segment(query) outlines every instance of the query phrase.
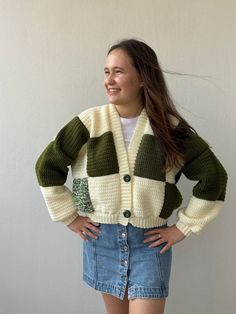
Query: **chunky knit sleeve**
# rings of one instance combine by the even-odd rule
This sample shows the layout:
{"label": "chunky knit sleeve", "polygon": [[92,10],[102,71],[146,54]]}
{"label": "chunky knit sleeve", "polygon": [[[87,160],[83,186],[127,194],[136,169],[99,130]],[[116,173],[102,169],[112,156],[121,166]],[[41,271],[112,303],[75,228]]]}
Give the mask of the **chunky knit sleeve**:
{"label": "chunky knit sleeve", "polygon": [[68,166],[70,166],[76,158],[81,148],[87,141],[89,137],[89,132],[78,116],[76,116],[62,128],[54,139],[47,146],[37,160],[35,167],[38,182],[49,212],[50,216],[53,221],[59,221],[66,225],[72,222],[78,215],[71,192],[64,184],[66,181],[69,169]]}
{"label": "chunky knit sleeve", "polygon": [[184,142],[185,158],[184,165],[181,172],[190,180],[198,181],[196,185],[194,185],[190,202],[186,208],[182,208],[177,211],[177,218],[176,227],[180,230],[188,237],[192,232],[198,233],[211,221],[217,216],[222,206],[225,199],[227,179],[227,174],[223,166],[212,151],[207,143],[198,135],[192,132],[191,135],[186,138]]}

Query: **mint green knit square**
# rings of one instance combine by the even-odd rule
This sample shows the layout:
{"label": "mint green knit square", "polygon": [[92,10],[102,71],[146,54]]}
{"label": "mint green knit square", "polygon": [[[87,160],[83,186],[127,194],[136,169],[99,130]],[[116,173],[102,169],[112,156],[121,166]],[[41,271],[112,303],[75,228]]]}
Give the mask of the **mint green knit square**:
{"label": "mint green knit square", "polygon": [[88,184],[88,178],[78,178],[73,180],[73,198],[75,202],[76,207],[82,212],[87,212],[89,213],[94,211],[94,209],[90,198]]}

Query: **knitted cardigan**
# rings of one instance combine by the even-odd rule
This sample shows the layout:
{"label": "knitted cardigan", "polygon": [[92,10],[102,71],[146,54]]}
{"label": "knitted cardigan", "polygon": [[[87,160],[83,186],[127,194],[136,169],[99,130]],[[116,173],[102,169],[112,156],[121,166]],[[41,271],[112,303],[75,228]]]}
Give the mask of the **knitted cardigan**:
{"label": "knitted cardigan", "polygon": [[[35,168],[39,185],[47,206],[52,221],[59,222],[68,225],[77,218],[79,214],[85,215],[95,222],[110,224],[119,223],[123,225],[130,223],[136,227],[147,228],[158,226],[165,224],[171,215],[182,203],[182,196],[176,185],[182,173],[189,179],[197,181],[192,190],[192,195],[187,207],[178,209],[176,227],[188,237],[192,232],[198,233],[211,221],[217,216],[225,199],[227,179],[227,173],[206,142],[200,136],[193,132],[184,138],[183,145],[185,152],[183,164],[179,169],[175,167],[168,171],[162,171],[163,161],[161,147],[151,128],[145,107],[139,116],[128,150],[125,146],[119,114],[114,104],[109,104],[90,108],[83,111],[64,126],[53,140],[47,146],[37,160]],[[73,179],[73,190],[71,191],[65,184],[69,169],[70,165]],[[169,114],[171,125],[175,129],[180,125],[179,120]]]}

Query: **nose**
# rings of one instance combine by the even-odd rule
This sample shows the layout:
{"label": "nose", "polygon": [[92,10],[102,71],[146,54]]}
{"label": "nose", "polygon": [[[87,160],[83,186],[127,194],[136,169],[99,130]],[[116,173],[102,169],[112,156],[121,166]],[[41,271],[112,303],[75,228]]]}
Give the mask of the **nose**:
{"label": "nose", "polygon": [[108,76],[108,73],[105,77],[104,81],[105,83],[111,85],[109,84],[114,84],[115,82],[114,78],[111,72]]}

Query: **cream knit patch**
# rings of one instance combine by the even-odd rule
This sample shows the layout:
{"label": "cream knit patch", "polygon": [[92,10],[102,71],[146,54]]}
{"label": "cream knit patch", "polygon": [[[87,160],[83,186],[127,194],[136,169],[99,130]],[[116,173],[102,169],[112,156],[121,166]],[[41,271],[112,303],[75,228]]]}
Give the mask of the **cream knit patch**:
{"label": "cream knit patch", "polygon": [[59,221],[69,217],[76,213],[77,211],[75,204],[72,197],[72,192],[64,185],[60,186],[42,187],[40,187],[42,193],[45,201],[48,208],[49,214],[53,222],[54,221]]}
{"label": "cream knit patch", "polygon": [[72,174],[73,178],[83,178],[88,176],[87,171],[87,143],[83,145],[75,161],[71,166]]}
{"label": "cream knit patch", "polygon": [[111,122],[109,123],[110,120],[109,115],[109,105],[106,104],[106,105],[90,108],[85,111],[81,112],[78,116],[84,124],[89,131],[90,133],[90,138],[102,136],[105,132],[111,131]]}
{"label": "cream knit patch", "polygon": [[121,198],[120,175],[118,174],[114,174],[110,175],[97,177],[88,177],[88,188],[92,204],[96,211],[100,212],[101,214],[105,213],[109,215],[110,214],[115,213],[120,211],[121,202]]}
{"label": "cream knit patch", "polygon": [[150,216],[157,217],[160,213],[163,206],[165,193],[165,182],[159,181],[154,180],[136,176],[134,176],[133,181],[133,209],[136,217],[146,217]]}
{"label": "cream knit patch", "polygon": [[197,198],[192,195],[188,204],[187,208],[180,208],[177,212],[177,216],[179,220],[176,225],[182,232],[187,233],[190,231],[193,232],[200,232],[204,227],[206,225],[211,221],[218,215],[223,203],[222,201],[209,201]]}

